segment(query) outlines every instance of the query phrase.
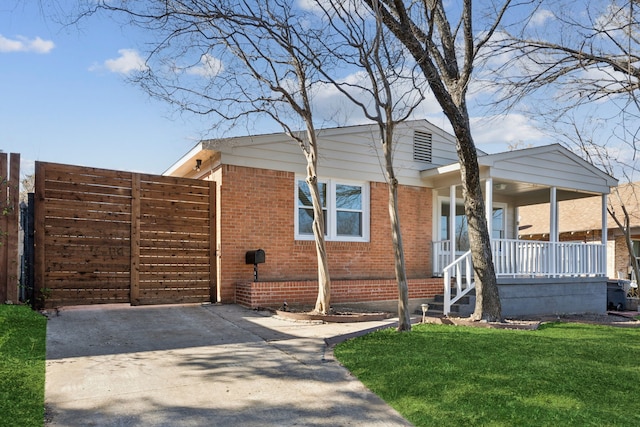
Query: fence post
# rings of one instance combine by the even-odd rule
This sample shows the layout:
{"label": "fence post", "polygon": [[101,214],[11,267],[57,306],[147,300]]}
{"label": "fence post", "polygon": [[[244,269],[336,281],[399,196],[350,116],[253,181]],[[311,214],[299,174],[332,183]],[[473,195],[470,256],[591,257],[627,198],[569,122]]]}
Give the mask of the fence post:
{"label": "fence post", "polygon": [[130,267],[130,305],[140,305],[140,300],[139,282],[140,280],[140,223],[141,219],[140,194],[140,182],[141,184],[140,174],[136,173],[132,173],[131,188],[131,227],[130,242],[131,246]]}
{"label": "fence post", "polygon": [[0,202],[1,206],[0,221],[0,303],[9,302],[18,303],[18,285],[19,271],[18,238],[19,225],[18,221],[19,209],[20,165],[20,153],[11,153],[8,160],[6,153],[0,153]]}

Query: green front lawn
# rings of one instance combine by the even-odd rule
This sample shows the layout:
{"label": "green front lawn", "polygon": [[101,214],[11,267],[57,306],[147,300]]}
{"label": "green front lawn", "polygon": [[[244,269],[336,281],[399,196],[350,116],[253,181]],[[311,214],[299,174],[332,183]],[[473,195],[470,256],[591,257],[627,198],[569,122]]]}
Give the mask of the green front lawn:
{"label": "green front lawn", "polygon": [[44,421],[45,350],[46,346],[46,318],[26,306],[8,305],[0,305],[0,426],[42,426]]}
{"label": "green front lawn", "polygon": [[418,324],[410,333],[398,333],[393,329],[383,330],[339,344],[335,349],[335,356],[369,388],[396,409],[408,420],[417,426],[619,426],[640,425],[640,329],[569,323],[543,324],[538,331],[491,329],[457,326]]}

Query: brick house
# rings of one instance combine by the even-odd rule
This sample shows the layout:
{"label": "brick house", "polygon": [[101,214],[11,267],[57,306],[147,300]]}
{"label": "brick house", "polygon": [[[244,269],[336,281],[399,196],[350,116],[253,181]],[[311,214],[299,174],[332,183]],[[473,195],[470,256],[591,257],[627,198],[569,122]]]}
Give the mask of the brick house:
{"label": "brick house", "polygon": [[[201,141],[164,173],[168,175],[217,181],[217,247],[216,256],[217,298],[219,302],[237,303],[251,307],[278,306],[286,301],[290,304],[312,305],[317,295],[317,267],[314,241],[310,230],[305,180],[305,159],[298,145],[282,133],[269,134]],[[388,211],[388,193],[377,145],[377,129],[374,124],[319,130],[319,180],[326,195],[327,248],[332,286],[331,303],[391,302],[398,299]],[[460,173],[454,137],[425,120],[402,123],[396,131],[396,146],[394,165],[399,181],[400,214],[411,303],[415,305],[446,292],[452,277],[446,267],[455,260],[459,263],[469,262],[460,182]],[[548,201],[555,197],[567,199],[606,195],[617,181],[558,145],[494,154],[478,153],[487,206],[494,206],[487,219],[497,244],[495,250],[505,315],[522,310],[520,297],[516,295],[510,304],[510,286],[526,284],[532,278],[548,280],[550,286],[558,286],[558,278],[588,277],[595,287],[582,286],[580,292],[592,293],[602,285],[603,269],[596,261],[607,248],[599,246],[590,269],[564,272],[541,261],[542,253],[527,249],[528,255],[540,267],[521,270],[525,261],[518,258],[518,229],[517,214],[519,206]],[[254,266],[246,263],[246,252],[264,249],[266,262],[258,265],[258,281],[254,277]],[[463,282],[461,273],[453,275],[462,294],[473,288],[473,277]]]}
{"label": "brick house", "polygon": [[[600,223],[600,200],[597,196],[580,199],[563,201],[559,203],[559,240],[567,242],[574,241],[589,243],[600,242],[602,238]],[[609,215],[607,231],[607,276],[612,279],[625,278],[631,278],[632,272],[629,253],[627,247],[624,234],[613,219]],[[640,205],[638,190],[640,182],[622,184],[616,188],[616,193],[609,197],[608,201],[611,207],[621,221],[623,221],[622,204],[627,208],[631,223],[631,235],[636,257],[640,257]],[[531,240],[547,240],[549,233],[548,203],[524,207],[520,211],[520,238]]]}

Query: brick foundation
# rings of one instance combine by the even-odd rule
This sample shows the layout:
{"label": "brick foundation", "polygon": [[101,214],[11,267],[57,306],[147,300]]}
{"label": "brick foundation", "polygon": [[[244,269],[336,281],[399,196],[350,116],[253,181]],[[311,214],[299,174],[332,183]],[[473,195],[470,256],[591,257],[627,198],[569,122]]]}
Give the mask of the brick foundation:
{"label": "brick foundation", "polygon": [[[317,299],[318,289],[317,281],[285,281],[281,282],[246,282],[235,284],[235,303],[251,308],[268,307],[280,307],[285,301],[290,305],[314,305]],[[331,303],[356,303],[393,300],[398,298],[397,282],[393,279],[385,280],[331,280]],[[443,278],[429,278],[425,279],[408,279],[409,298],[431,298],[443,292]]]}

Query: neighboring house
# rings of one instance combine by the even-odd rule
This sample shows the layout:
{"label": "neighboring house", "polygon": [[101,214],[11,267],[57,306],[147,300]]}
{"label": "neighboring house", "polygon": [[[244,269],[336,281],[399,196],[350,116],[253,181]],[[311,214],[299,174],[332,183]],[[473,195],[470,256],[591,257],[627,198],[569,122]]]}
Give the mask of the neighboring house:
{"label": "neighboring house", "polygon": [[[589,243],[602,241],[601,216],[601,202],[599,197],[590,197],[581,199],[564,201],[559,203],[559,218],[558,222],[559,240],[566,242],[582,242]],[[618,186],[608,198],[608,204],[615,213],[617,218],[624,224],[623,204],[629,214],[630,224],[630,234],[636,258],[640,256],[640,202],[639,197],[640,183],[628,183]],[[607,226],[607,277],[614,279],[632,279],[631,259],[627,247],[625,235],[612,217],[608,215]],[[549,208],[548,203],[524,207],[520,211],[520,238],[531,240],[548,240],[550,227]]]}
{"label": "neighboring house", "polygon": [[[216,265],[218,302],[233,302],[253,307],[300,304],[313,305],[317,295],[317,267],[315,246],[310,227],[310,207],[305,180],[305,159],[298,145],[282,133],[202,141],[166,171],[166,175],[212,180],[217,182],[217,260]],[[606,195],[618,181],[556,144],[548,146],[491,154],[477,152],[487,206],[493,206],[487,219],[494,241],[494,255],[504,315],[604,311],[606,306],[605,245],[591,245],[588,253],[581,244],[556,252],[557,239],[535,246],[518,240],[517,208],[531,204]],[[319,177],[326,200],[326,235],[333,303],[383,302],[397,300],[387,191],[378,144],[377,125],[362,125],[319,130]],[[450,282],[454,277],[461,291],[467,292],[472,286],[460,284],[469,262],[460,173],[454,137],[425,120],[402,123],[397,129],[394,165],[399,181],[399,203],[410,298],[413,304],[429,300],[446,289],[443,278]],[[265,264],[258,264],[258,280],[254,280],[254,266],[246,263],[246,252],[259,249],[265,250]],[[550,260],[550,253],[563,259]],[[454,259],[458,263],[444,270]]]}

